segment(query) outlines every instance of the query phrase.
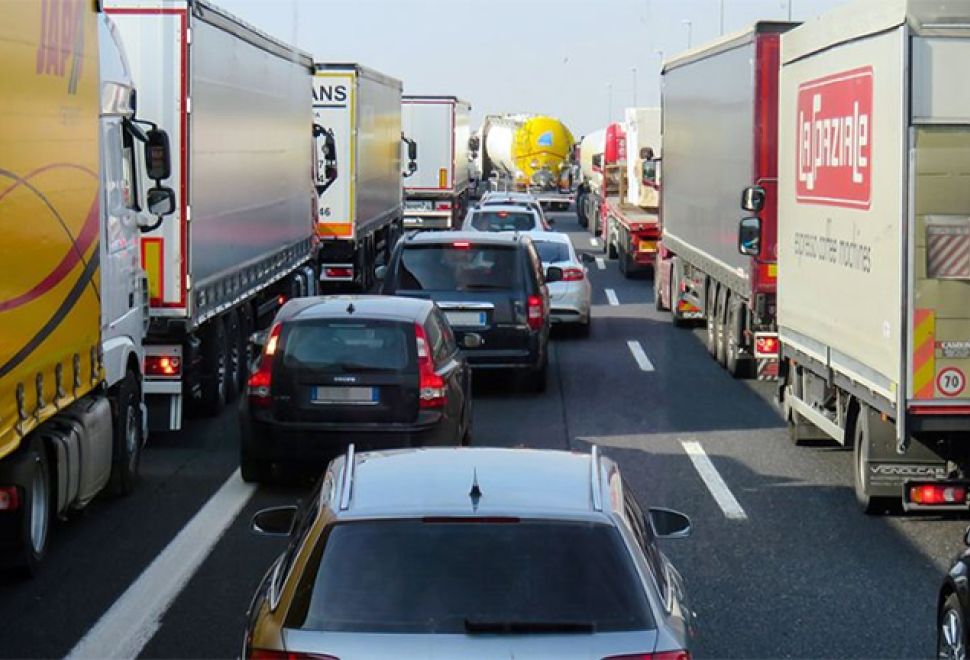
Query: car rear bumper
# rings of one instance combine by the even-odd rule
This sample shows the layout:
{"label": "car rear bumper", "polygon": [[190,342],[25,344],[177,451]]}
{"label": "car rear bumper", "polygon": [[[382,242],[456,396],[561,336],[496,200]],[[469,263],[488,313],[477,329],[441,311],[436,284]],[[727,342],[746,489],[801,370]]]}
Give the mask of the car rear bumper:
{"label": "car rear bumper", "polygon": [[479,349],[463,351],[467,361],[474,370],[499,370],[504,369],[517,370],[535,369],[541,362],[541,354],[538,346],[530,349],[505,349],[497,350]]}

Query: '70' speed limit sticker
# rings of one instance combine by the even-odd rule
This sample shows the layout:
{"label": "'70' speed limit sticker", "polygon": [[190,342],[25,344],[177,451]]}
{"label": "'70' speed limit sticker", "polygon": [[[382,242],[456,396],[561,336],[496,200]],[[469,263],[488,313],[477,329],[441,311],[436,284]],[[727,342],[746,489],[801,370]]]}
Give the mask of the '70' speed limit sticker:
{"label": "'70' speed limit sticker", "polygon": [[956,397],[965,389],[966,383],[966,377],[963,371],[955,367],[946,367],[938,373],[936,381],[937,390],[943,395],[949,397]]}

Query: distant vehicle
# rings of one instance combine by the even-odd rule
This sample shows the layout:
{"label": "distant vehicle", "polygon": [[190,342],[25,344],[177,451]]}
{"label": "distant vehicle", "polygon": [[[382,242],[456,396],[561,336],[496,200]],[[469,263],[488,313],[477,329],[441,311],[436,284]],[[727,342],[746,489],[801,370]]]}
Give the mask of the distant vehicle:
{"label": "distant vehicle", "polygon": [[533,391],[544,391],[546,384],[550,322],[550,300],[546,281],[553,282],[562,278],[562,269],[550,268],[547,276],[543,274],[542,264],[531,239],[523,234],[472,232],[426,232],[409,235],[399,242],[388,267],[383,270],[383,294],[431,298],[442,308],[455,333],[457,342],[474,368],[480,370],[510,370],[517,373]]}
{"label": "distant vehicle", "polygon": [[480,207],[470,210],[462,225],[462,231],[505,232],[524,232],[543,231],[545,227],[539,214],[532,209],[524,206],[500,205],[485,204]]}
{"label": "distant vehicle", "polygon": [[443,314],[432,301],[378,296],[333,296],[298,299],[285,304],[275,319],[256,362],[240,410],[242,477],[249,482],[269,480],[273,462],[325,461],[343,451],[349,443],[376,448],[468,443],[471,432],[471,396],[470,369]]}
{"label": "distant vehicle", "polygon": [[643,509],[621,477],[618,466],[593,447],[591,455],[553,451],[490,448],[405,450],[357,454],[352,450],[331,464],[305,505],[264,509],[253,517],[252,528],[259,533],[290,537],[287,549],[268,570],[249,608],[241,658],[460,658],[470,660],[505,658],[554,658],[558,660],[688,660],[695,623],[681,575],[660,548],[659,540],[689,537],[692,525],[685,515],[666,509]]}
{"label": "distant vehicle", "polygon": [[532,239],[546,272],[552,267],[559,268],[562,272],[561,280],[548,283],[551,305],[550,315],[553,324],[566,324],[576,326],[582,336],[589,335],[591,314],[591,285],[584,265],[578,257],[568,235],[556,232],[532,233]]}
{"label": "distant vehicle", "polygon": [[597,212],[599,198],[601,194],[602,184],[602,160],[605,149],[606,129],[600,129],[590,133],[582,138],[579,147],[579,180],[576,190],[576,210],[580,226],[586,228]]}
{"label": "distant vehicle", "polygon": [[525,206],[534,210],[540,217],[543,225],[545,229],[549,229],[553,221],[546,216],[545,211],[536,196],[531,193],[525,193],[510,191],[496,191],[486,193],[481,199],[477,207],[499,205],[503,205]]}
{"label": "distant vehicle", "polygon": [[470,132],[469,114],[472,105],[453,96],[403,96],[402,101],[402,132],[419,145],[416,172],[404,181],[404,228],[409,229],[455,229],[465,214],[468,204],[471,165],[468,157]]}
{"label": "distant vehicle", "polygon": [[524,114],[486,115],[473,151],[473,156],[481,160],[483,177],[506,189],[523,191],[532,188],[540,190],[558,190],[560,171],[568,165],[568,160],[574,140],[570,131],[560,120],[548,116]]}
{"label": "distant vehicle", "polygon": [[[968,616],[970,612],[970,549],[966,549],[958,556],[945,578],[937,597],[937,657],[944,660],[966,660],[970,646],[970,620]],[[964,533],[964,543],[970,547],[970,526]]]}

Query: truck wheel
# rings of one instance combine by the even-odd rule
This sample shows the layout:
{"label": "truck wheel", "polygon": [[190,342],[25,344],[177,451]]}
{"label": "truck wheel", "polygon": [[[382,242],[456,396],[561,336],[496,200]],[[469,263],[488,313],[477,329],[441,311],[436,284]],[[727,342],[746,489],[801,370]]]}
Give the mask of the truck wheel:
{"label": "truck wheel", "polygon": [[129,495],[133,490],[137,481],[141,451],[144,444],[141,404],[138,380],[134,372],[128,371],[124,379],[118,384],[113,414],[113,443],[112,464],[109,484],[111,493],[117,496]]}
{"label": "truck wheel", "polygon": [[241,390],[240,383],[240,375],[244,368],[244,351],[242,347],[242,338],[240,318],[235,309],[230,311],[224,317],[226,339],[227,343],[226,353],[227,357],[226,401],[231,401],[235,399]]}
{"label": "truck wheel", "polygon": [[741,358],[740,351],[743,330],[742,315],[742,308],[740,304],[736,304],[732,301],[729,305],[727,311],[727,322],[725,328],[725,366],[728,372],[735,378],[742,378],[745,374],[746,361]]}
{"label": "truck wheel", "polygon": [[21,505],[23,513],[21,520],[21,539],[18,563],[28,576],[36,576],[47,552],[51,518],[51,475],[47,455],[42,443],[35,439],[29,451],[29,459],[32,463],[29,473],[29,482],[24,485],[24,500]]}
{"label": "truck wheel", "polygon": [[964,624],[965,618],[959,596],[955,593],[950,593],[945,600],[941,609],[937,628],[938,632],[938,638],[937,642],[939,658],[966,658],[969,645],[967,631]]}
{"label": "truck wheel", "polygon": [[709,354],[713,357],[716,357],[717,347],[716,309],[717,289],[717,285],[712,281],[708,286],[705,304],[706,336],[706,340],[705,344]]}
{"label": "truck wheel", "polygon": [[617,259],[620,253],[615,239],[617,235],[615,223],[611,218],[608,222],[608,227],[606,233],[605,247],[607,259]]}
{"label": "truck wheel", "polygon": [[856,499],[865,514],[870,515],[876,515],[884,513],[894,508],[899,502],[893,498],[883,497],[876,497],[869,494],[871,487],[868,465],[871,437],[869,415],[869,407],[863,404],[859,407],[854,426],[853,456],[854,460],[854,486]]}
{"label": "truck wheel", "polygon": [[201,409],[204,414],[213,416],[218,414],[226,404],[229,374],[226,327],[222,319],[217,318],[209,320],[209,326],[203,338],[201,351],[202,363],[201,390]]}

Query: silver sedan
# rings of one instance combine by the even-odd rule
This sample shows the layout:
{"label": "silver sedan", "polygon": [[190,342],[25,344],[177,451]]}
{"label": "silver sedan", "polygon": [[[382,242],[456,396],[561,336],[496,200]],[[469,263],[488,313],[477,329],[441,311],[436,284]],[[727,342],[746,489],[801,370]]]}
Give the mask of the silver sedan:
{"label": "silver sedan", "polygon": [[[554,324],[567,324],[575,326],[584,337],[589,333],[591,314],[591,286],[585,266],[580,260],[568,236],[557,232],[538,232],[530,234],[547,274],[547,285],[550,293],[551,317]],[[550,268],[555,268],[561,271],[559,279],[549,276]]]}

